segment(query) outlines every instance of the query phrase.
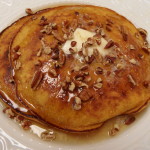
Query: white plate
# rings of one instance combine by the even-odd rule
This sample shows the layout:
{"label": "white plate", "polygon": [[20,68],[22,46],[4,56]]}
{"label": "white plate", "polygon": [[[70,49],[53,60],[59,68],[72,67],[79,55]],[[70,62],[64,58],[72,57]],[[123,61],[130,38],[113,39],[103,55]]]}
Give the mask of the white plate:
{"label": "white plate", "polygon": [[[150,150],[150,109],[147,109],[137,121],[130,127],[125,131],[118,136],[114,137],[110,139],[101,141],[97,141],[93,143],[88,142],[88,143],[73,145],[71,143],[67,144],[60,143],[54,142],[44,142],[19,128],[18,125],[8,118],[1,113],[0,114],[0,150],[101,150],[99,149],[106,150],[114,149],[117,150]],[[33,8],[34,11],[38,8],[42,8],[56,5],[78,3],[94,4],[95,5],[107,7],[112,9],[123,15],[133,22],[137,27],[142,27],[146,29],[150,34],[150,0],[90,0],[49,0],[0,0],[0,31],[9,25],[18,18],[24,15],[25,8]]]}

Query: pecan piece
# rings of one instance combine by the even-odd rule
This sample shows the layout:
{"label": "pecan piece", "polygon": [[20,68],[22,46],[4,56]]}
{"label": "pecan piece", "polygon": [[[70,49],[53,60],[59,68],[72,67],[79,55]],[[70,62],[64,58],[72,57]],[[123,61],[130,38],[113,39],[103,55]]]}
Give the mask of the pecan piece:
{"label": "pecan piece", "polygon": [[133,116],[128,116],[125,121],[125,125],[129,125],[133,123],[135,121],[135,117]]}
{"label": "pecan piece", "polygon": [[135,81],[131,75],[128,75],[129,82],[134,86],[136,86],[137,85]]}
{"label": "pecan piece", "polygon": [[45,141],[51,141],[55,139],[56,137],[53,131],[51,130],[47,130],[43,132],[42,132],[40,136],[41,139]]}
{"label": "pecan piece", "polygon": [[122,35],[123,40],[126,41],[128,40],[128,36],[126,32],[125,31],[124,27],[122,26],[120,26],[120,31]]}
{"label": "pecan piece", "polygon": [[75,47],[77,43],[76,41],[72,41],[71,44],[72,47]]}
{"label": "pecan piece", "polygon": [[59,61],[60,67],[65,64],[66,58],[65,54],[61,49],[59,52]]}
{"label": "pecan piece", "polygon": [[29,8],[28,8],[24,11],[29,15],[33,15],[34,14],[32,10]]}
{"label": "pecan piece", "polygon": [[81,108],[81,99],[79,97],[75,97],[74,100],[73,105],[73,109],[76,110],[80,110]]}
{"label": "pecan piece", "polygon": [[95,72],[97,75],[102,74],[103,74],[103,69],[101,67],[97,67]]}
{"label": "pecan piece", "polygon": [[104,48],[104,49],[108,49],[112,47],[113,45],[114,47],[114,42],[111,40],[109,40],[105,47]]}
{"label": "pecan piece", "polygon": [[21,67],[21,62],[19,61],[15,61],[15,65],[14,68],[15,70],[19,70]]}
{"label": "pecan piece", "polygon": [[72,81],[69,86],[69,91],[73,92],[75,88],[75,85]]}
{"label": "pecan piece", "polygon": [[35,90],[39,85],[43,78],[43,73],[39,70],[37,71],[36,71],[33,77],[31,84],[31,88]]}
{"label": "pecan piece", "polygon": [[57,77],[57,73],[55,69],[51,68],[49,68],[48,74],[53,77]]}
{"label": "pecan piece", "polygon": [[89,100],[93,98],[93,97],[92,93],[88,90],[87,89],[83,89],[79,94],[79,98],[83,101],[84,101],[84,102]]}
{"label": "pecan piece", "polygon": [[146,39],[147,35],[147,31],[145,29],[139,28],[138,29],[138,30],[140,34],[143,38],[144,39]]}

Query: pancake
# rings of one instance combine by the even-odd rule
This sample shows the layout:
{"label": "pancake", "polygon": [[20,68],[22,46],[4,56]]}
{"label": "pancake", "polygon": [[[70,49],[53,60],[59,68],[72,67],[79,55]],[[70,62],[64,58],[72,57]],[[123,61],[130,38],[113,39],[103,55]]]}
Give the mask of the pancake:
{"label": "pancake", "polygon": [[[106,8],[86,5],[78,5],[74,6],[63,6],[54,8],[49,11],[40,14],[36,20],[28,21],[14,38],[10,49],[11,63],[14,70],[14,78],[16,85],[17,98],[38,116],[48,123],[63,129],[73,131],[82,131],[91,130],[101,126],[104,122],[113,117],[124,114],[129,114],[142,109],[148,102],[150,97],[149,90],[149,83],[150,79],[149,74],[150,70],[149,51],[145,37],[144,30],[140,31],[129,21],[124,17],[111,10]],[[14,59],[16,54],[16,49],[21,55],[16,59]]]}
{"label": "pancake", "polygon": [[[11,25],[5,29],[0,33],[0,72],[0,97],[6,106],[9,106],[13,111],[30,119],[32,118],[32,119],[36,120],[37,118],[31,111],[26,108],[26,106],[21,103],[18,99],[16,95],[15,84],[12,74],[12,68],[9,59],[9,47],[11,42],[14,37],[19,31],[22,26],[30,19],[31,20],[35,18],[40,11],[35,14],[37,15],[31,15],[23,17],[16,21]],[[45,9],[44,11],[46,11]]]}
{"label": "pancake", "polygon": [[15,87],[13,77],[12,78],[11,66],[9,62],[9,46],[11,42],[11,41],[15,35],[16,35],[19,30],[23,25],[30,17],[28,16],[20,19],[7,28],[2,32],[1,31],[0,38],[0,74],[0,93],[1,97],[4,102],[5,103],[17,111],[22,112],[28,115],[29,115],[29,113],[27,109],[21,103],[17,98],[15,93]]}

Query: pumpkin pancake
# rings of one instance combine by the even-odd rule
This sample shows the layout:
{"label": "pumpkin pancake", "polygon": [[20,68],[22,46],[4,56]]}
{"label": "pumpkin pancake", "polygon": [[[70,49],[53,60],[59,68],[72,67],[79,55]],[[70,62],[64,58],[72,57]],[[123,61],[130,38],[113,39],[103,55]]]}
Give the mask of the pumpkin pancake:
{"label": "pumpkin pancake", "polygon": [[[102,123],[111,118],[119,115],[138,111],[147,104],[150,96],[149,91],[150,72],[149,51],[146,39],[146,31],[141,29],[137,29],[133,24],[124,17],[111,10],[106,8],[86,5],[77,5],[75,6],[65,6],[57,7],[39,15],[37,19],[26,23],[15,37],[12,43],[10,53],[12,65],[14,69],[14,78],[16,85],[17,95],[20,100],[21,101],[38,116],[47,122],[63,129],[75,131],[84,131],[94,129],[102,125]],[[20,47],[16,50],[21,54],[17,59],[14,59],[16,54],[15,48]]]}
{"label": "pumpkin pancake", "polygon": [[[0,96],[4,103],[8,106],[12,108],[15,112],[20,114],[26,117],[29,117],[33,119],[37,118],[34,114],[25,107],[18,99],[16,95],[15,87],[15,83],[13,79],[12,72],[12,68],[10,64],[9,57],[9,47],[11,42],[14,37],[19,31],[22,26],[30,19],[32,20],[33,19],[40,13],[40,11],[33,15],[23,17],[15,22],[0,33],[0,72]],[[20,55],[19,52],[18,55]],[[45,9],[44,11],[46,11]]]}

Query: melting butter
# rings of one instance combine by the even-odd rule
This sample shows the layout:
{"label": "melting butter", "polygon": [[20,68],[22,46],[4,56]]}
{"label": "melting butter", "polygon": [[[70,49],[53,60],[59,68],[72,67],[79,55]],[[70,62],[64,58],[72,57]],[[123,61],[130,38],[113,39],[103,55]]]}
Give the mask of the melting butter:
{"label": "melting butter", "polygon": [[[63,49],[63,50],[66,54],[70,54],[69,48],[71,48],[71,43],[72,41],[76,41],[77,43],[74,50],[77,52],[81,50],[82,46],[83,43],[87,41],[88,38],[92,37],[96,34],[95,32],[91,32],[80,28],[77,28],[74,33],[73,35],[73,39],[69,40],[67,40],[62,49]],[[93,49],[97,49],[102,56],[105,57],[110,51],[108,48],[107,50],[105,49],[104,48],[108,42],[103,38],[101,38],[101,43],[102,44],[98,45],[96,43],[88,48],[88,54],[90,57],[93,53]]]}

